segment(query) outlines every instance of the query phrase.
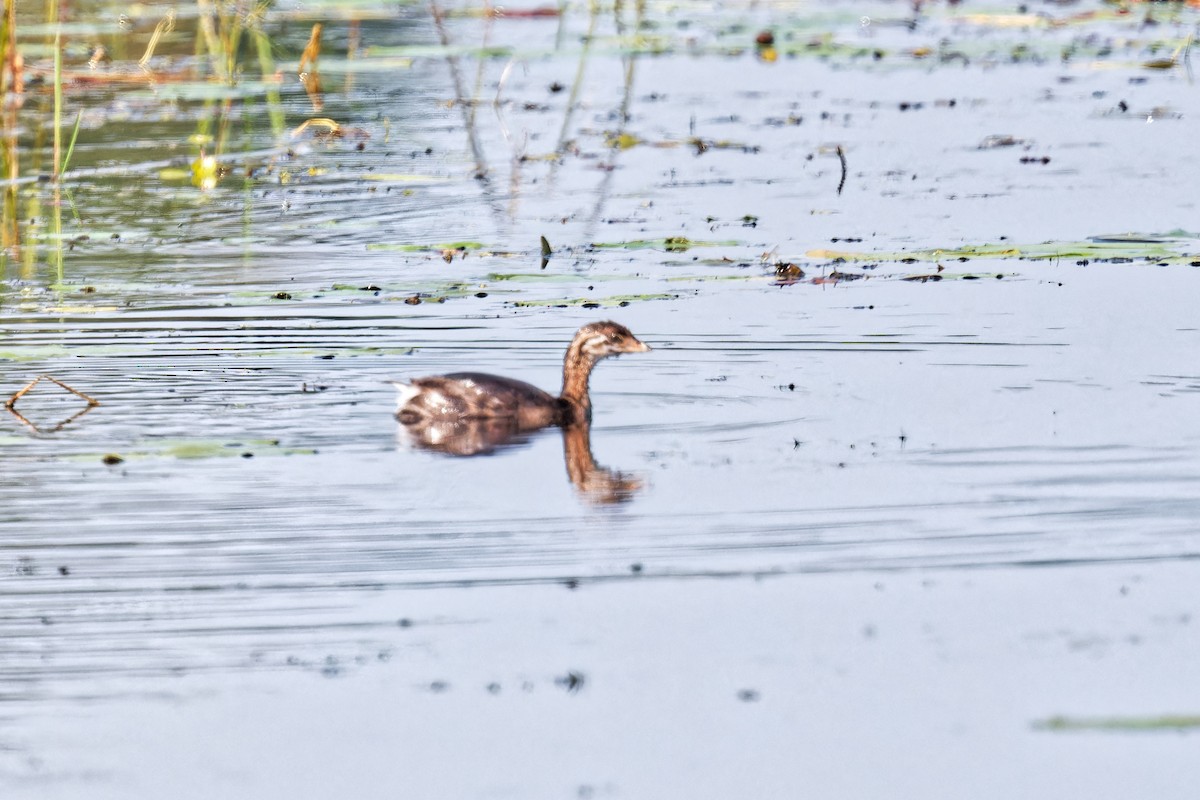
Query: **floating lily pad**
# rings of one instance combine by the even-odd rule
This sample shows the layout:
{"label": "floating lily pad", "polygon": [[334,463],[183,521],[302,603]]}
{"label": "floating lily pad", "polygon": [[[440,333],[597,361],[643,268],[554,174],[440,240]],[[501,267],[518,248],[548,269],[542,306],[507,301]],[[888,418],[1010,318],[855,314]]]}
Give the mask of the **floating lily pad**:
{"label": "floating lily pad", "polygon": [[810,250],[805,254],[809,258],[819,260],[914,262],[934,262],[961,258],[1018,259],[1034,260],[1075,259],[1101,260],[1122,258],[1135,259],[1190,258],[1179,251],[1186,242],[1144,238],[1119,240],[1107,237],[1087,241],[1013,245],[974,245],[955,248],[884,252],[850,251],[819,249]]}
{"label": "floating lily pad", "polygon": [[0,361],[24,362],[45,360],[67,356],[69,352],[66,347],[55,345],[23,345],[17,350],[0,350]]}
{"label": "floating lily pad", "polygon": [[543,272],[539,273],[488,273],[487,281],[498,282],[544,283],[585,282],[593,283],[598,281],[615,279],[610,277],[587,276],[564,273]]}
{"label": "floating lily pad", "polygon": [[514,301],[513,305],[519,307],[616,307],[625,306],[637,301],[675,299],[680,295],[668,293],[649,293],[632,295],[618,295],[602,298],[576,298]]}
{"label": "floating lily pad", "polygon": [[365,173],[359,177],[366,180],[385,182],[418,183],[443,183],[448,182],[452,179],[444,176],[439,176],[399,173]]}
{"label": "floating lily pad", "polygon": [[672,252],[676,252],[699,247],[738,246],[740,242],[732,240],[720,241],[710,241],[692,240],[685,237],[668,237],[660,239],[632,240],[622,242],[592,243],[588,246],[597,249],[663,249]]}
{"label": "floating lily pad", "polygon": [[[167,440],[143,446],[131,451],[123,451],[119,454],[121,459],[126,462],[136,459],[156,458],[201,459],[227,457],[243,457],[248,453],[256,456],[277,455],[302,455],[313,454],[317,451],[310,448],[283,447],[277,440],[259,439],[240,441],[220,441],[196,439],[197,440]],[[72,457],[78,460],[96,460],[95,454],[83,454]]]}
{"label": "floating lily pad", "polygon": [[481,242],[467,241],[436,244],[398,243],[393,244],[385,243],[373,243],[367,245],[367,249],[371,251],[422,252],[439,252],[447,250],[466,250],[475,251],[482,250],[487,246]]}
{"label": "floating lily pad", "polygon": [[1055,732],[1095,731],[1102,732],[1136,732],[1179,731],[1200,729],[1200,715],[1164,715],[1160,716],[1134,717],[1079,717],[1057,716],[1033,722],[1034,729]]}

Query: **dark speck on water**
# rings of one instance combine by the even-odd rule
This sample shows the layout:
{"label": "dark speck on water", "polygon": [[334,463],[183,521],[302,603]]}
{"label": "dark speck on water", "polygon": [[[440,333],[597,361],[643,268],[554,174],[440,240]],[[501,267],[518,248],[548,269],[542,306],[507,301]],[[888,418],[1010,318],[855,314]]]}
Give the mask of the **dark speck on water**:
{"label": "dark speck on water", "polygon": [[578,693],[584,686],[586,679],[583,674],[573,670],[566,673],[566,674],[555,679],[556,684],[571,694]]}

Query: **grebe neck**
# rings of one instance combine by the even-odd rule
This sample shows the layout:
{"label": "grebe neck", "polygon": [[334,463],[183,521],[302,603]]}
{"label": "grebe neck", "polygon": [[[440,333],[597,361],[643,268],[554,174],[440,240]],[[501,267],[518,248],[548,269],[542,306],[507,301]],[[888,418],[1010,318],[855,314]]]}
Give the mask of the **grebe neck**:
{"label": "grebe neck", "polygon": [[583,342],[576,340],[569,348],[564,358],[562,398],[581,414],[581,419],[590,419],[591,406],[589,392],[589,381],[590,375],[597,362],[596,358],[583,352]]}

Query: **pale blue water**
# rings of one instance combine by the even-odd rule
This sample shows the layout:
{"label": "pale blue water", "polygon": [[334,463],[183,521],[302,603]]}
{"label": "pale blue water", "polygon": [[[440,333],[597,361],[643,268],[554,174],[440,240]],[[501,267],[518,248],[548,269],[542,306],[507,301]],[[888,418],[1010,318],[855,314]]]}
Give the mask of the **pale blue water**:
{"label": "pale blue water", "polygon": [[[1192,11],[1156,8],[1157,28],[1122,18],[1011,30],[938,6],[910,32],[907,5],[778,3],[705,10],[646,9],[674,51],[636,58],[631,84],[610,40],[590,53],[560,158],[554,159],[588,16],[494,21],[486,36],[514,53],[487,61],[473,126],[489,177],[481,181],[446,61],[435,50],[401,69],[382,48],[438,41],[424,7],[378,8],[362,25],[361,65],[341,60],[349,28],[334,15],[326,19],[326,106],[318,112],[366,135],[275,150],[262,105],[235,106],[234,172],[208,194],[150,168],[75,180],[63,228],[73,238],[59,287],[43,246],[33,267],[12,250],[0,286],[0,372],[6,394],[47,372],[102,402],[78,418],[83,403],[42,384],[0,420],[0,597],[4,597],[0,774],[6,797],[160,796],[165,783],[135,766],[150,741],[164,769],[208,795],[314,796],[342,770],[305,768],[325,754],[372,774],[394,753],[426,753],[405,768],[425,796],[564,796],[715,796],[751,778],[720,779],[710,759],[753,765],[762,797],[792,796],[787,760],[754,757],[760,734],[793,753],[823,739],[822,764],[878,752],[883,775],[914,775],[913,792],[935,793],[936,775],[912,768],[908,735],[958,754],[952,787],[973,773],[1020,779],[1030,797],[1063,792],[1099,759],[1120,763],[1125,783],[1091,783],[1095,797],[1124,788],[1181,798],[1192,766],[1164,785],[1155,775],[1191,737],[1078,734],[1069,744],[1030,725],[1055,714],[1194,714],[1195,679],[1162,665],[1186,662],[1195,607],[1186,589],[1200,540],[1195,297],[1200,271],[1181,261],[942,259],[947,281],[908,282],[937,263],[836,263],[808,252],[1037,245],[1128,232],[1157,237],[1173,254],[1196,256],[1191,126],[1197,96],[1184,70],[1145,70],[1155,40],[1177,40],[1196,24]],[[597,505],[569,483],[557,430],[487,458],[453,458],[412,447],[393,419],[390,379],[478,368],[557,388],[562,351],[577,326],[606,317],[625,323],[655,351],[602,364],[593,379],[595,461],[643,481],[628,503]],[[183,102],[168,125],[159,115],[173,88],[67,93],[87,111],[78,165],[187,163],[199,105]],[[784,56],[773,64],[727,50],[773,22],[793,43],[819,31],[888,56]],[[288,128],[318,114],[289,75],[317,7],[273,11]],[[899,579],[917,594],[926,579],[946,588],[931,605],[897,599],[885,657],[858,647],[877,614],[872,587]],[[591,724],[611,738],[647,722],[632,710],[667,691],[675,674],[687,699],[662,706],[653,725],[578,772]],[[540,724],[549,732],[506,783],[488,750]],[[48,189],[23,183],[18,194],[25,254],[48,225]],[[414,727],[389,728],[380,697],[456,747],[455,759],[433,758]],[[265,723],[293,704],[329,724],[276,747],[284,732]],[[774,261],[796,261],[811,278],[844,269],[864,280],[776,286]],[[879,785],[846,772],[810,784],[849,797],[878,796]],[[745,741],[708,731],[690,703],[727,727],[740,711],[760,713]],[[554,681],[575,665],[594,678],[581,711]],[[971,58],[941,63],[904,54],[945,38]],[[481,43],[485,22],[471,16],[447,21],[455,41]],[[494,682],[530,698],[495,714],[484,686]],[[669,237],[707,244],[683,249],[592,246]],[[1011,768],[987,768],[991,729],[1002,729]],[[1114,54],[1061,60],[1062,49],[1112,41]],[[769,674],[760,704],[736,700],[760,667]],[[824,632],[805,639],[795,609],[820,616]],[[604,144],[621,129],[643,141],[626,150]],[[1024,144],[980,150],[987,137],[1005,134]],[[847,185],[839,196],[837,144],[847,153]],[[1010,49],[1023,41],[1041,55],[1013,63]],[[362,783],[360,796],[394,796],[393,787]],[[440,245],[479,243],[446,263]],[[872,698],[867,712],[842,713],[858,694]],[[705,652],[719,653],[720,681],[706,670]],[[268,754],[250,762],[224,739]],[[577,607],[565,584],[596,592]],[[557,251],[542,271],[539,236]],[[1062,647],[1030,645],[1067,630]],[[1065,19],[1082,9],[1034,9]],[[473,87],[476,60],[458,63]],[[1060,612],[1083,596],[1094,608]]]}

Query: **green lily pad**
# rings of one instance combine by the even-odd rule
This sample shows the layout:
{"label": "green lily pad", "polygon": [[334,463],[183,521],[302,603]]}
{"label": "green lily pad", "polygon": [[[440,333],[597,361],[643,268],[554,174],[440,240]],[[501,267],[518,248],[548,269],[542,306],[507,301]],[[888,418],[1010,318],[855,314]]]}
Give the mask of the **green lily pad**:
{"label": "green lily pad", "polygon": [[156,458],[196,459],[244,457],[248,454],[255,456],[282,455],[304,455],[315,454],[316,450],[309,448],[283,447],[278,440],[260,439],[233,441],[195,439],[191,440],[164,440],[157,442],[144,442],[135,449],[113,453],[76,453],[68,457],[71,461],[117,463]]}
{"label": "green lily pad", "polygon": [[540,273],[488,273],[487,280],[493,282],[548,283],[583,282],[593,283],[604,280],[613,280],[613,277],[599,277],[560,273],[544,272]]}
{"label": "green lily pad", "polygon": [[1079,717],[1057,716],[1033,722],[1034,729],[1055,732],[1093,731],[1112,732],[1141,732],[1190,730],[1200,728],[1200,715],[1164,715],[1141,717]]}
{"label": "green lily pad", "polygon": [[463,241],[437,244],[397,243],[393,244],[385,243],[374,243],[366,245],[369,251],[425,252],[438,252],[446,250],[466,250],[475,251],[482,250],[487,246],[481,242]]}
{"label": "green lily pad", "polygon": [[676,299],[680,295],[667,293],[650,293],[631,295],[618,295],[602,298],[576,298],[537,300],[524,300],[514,301],[513,305],[519,307],[613,307],[626,306],[634,302],[653,300]]}
{"label": "green lily pad", "polygon": [[884,252],[846,251],[823,249],[810,250],[805,254],[808,258],[820,260],[910,262],[934,262],[965,258],[1045,260],[1062,259],[1085,259],[1090,260],[1187,258],[1164,241],[1143,239],[1116,241],[1106,238],[1079,242],[1052,242],[1037,244],[1007,245],[974,245],[955,248]]}
{"label": "green lily pad", "polygon": [[590,247],[597,249],[662,249],[672,252],[677,252],[698,247],[737,246],[741,243],[733,240],[719,241],[708,241],[692,240],[685,237],[669,237],[660,239],[633,240],[622,242],[600,243],[591,243]]}

